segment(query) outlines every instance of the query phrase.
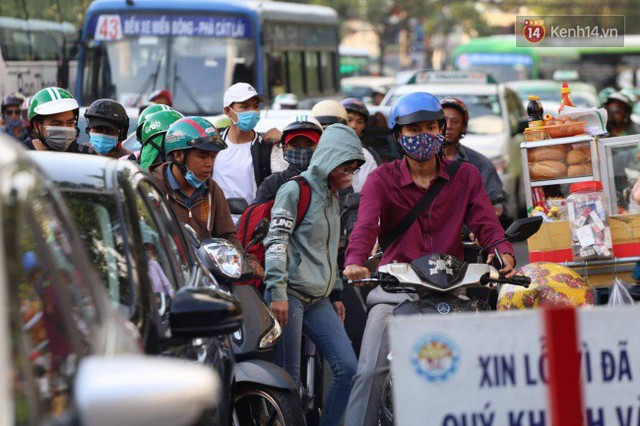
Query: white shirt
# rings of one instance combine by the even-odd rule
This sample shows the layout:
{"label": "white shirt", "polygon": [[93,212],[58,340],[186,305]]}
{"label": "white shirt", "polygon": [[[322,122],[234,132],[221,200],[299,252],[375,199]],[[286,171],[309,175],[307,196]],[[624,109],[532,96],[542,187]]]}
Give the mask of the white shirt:
{"label": "white shirt", "polygon": [[[234,198],[241,198],[246,200],[249,205],[255,197],[256,189],[255,177],[251,152],[251,147],[256,141],[258,136],[257,132],[254,140],[248,143],[238,144],[231,142],[225,135],[225,141],[227,144],[227,148],[219,152],[216,157],[214,165],[212,178],[222,189],[227,199]],[[235,223],[240,216],[232,215]]]}
{"label": "white shirt", "polygon": [[375,159],[368,149],[363,147],[362,151],[363,151],[365,162],[361,167],[359,173],[354,176],[352,183],[353,188],[355,193],[360,193],[368,176],[377,166]]}

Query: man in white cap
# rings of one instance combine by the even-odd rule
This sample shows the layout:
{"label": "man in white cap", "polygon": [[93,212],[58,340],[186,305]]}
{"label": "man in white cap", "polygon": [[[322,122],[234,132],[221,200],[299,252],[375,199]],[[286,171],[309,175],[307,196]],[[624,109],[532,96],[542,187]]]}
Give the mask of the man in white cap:
{"label": "man in white cap", "polygon": [[[227,199],[244,199],[249,205],[255,197],[257,188],[267,176],[271,175],[271,158],[272,144],[264,142],[262,136],[253,130],[260,119],[260,103],[263,99],[249,83],[236,83],[227,89],[223,97],[224,113],[230,118],[231,124],[221,135],[228,147],[217,155],[213,175],[213,179],[222,189]],[[234,222],[238,219],[240,215],[234,215]]]}

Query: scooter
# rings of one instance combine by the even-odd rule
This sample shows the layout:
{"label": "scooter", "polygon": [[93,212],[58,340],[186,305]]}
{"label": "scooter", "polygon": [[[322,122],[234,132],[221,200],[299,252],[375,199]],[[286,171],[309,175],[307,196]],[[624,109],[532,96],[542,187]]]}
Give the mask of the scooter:
{"label": "scooter", "polygon": [[[392,293],[409,293],[412,297],[397,305],[393,312],[394,316],[439,314],[444,315],[459,312],[470,312],[491,311],[491,306],[484,301],[467,297],[465,293],[466,289],[504,284],[510,284],[528,287],[531,282],[531,278],[524,276],[515,276],[508,278],[501,274],[497,267],[482,262],[484,253],[505,241],[513,242],[524,241],[537,232],[542,222],[540,217],[517,219],[507,230],[504,239],[488,247],[481,249],[478,258],[478,263],[467,263],[447,254],[436,254],[425,256],[408,263],[392,263],[381,266],[370,278],[352,281],[356,283],[378,284],[386,291]],[[388,368],[380,403],[379,424],[385,426],[393,425],[392,376]],[[496,259],[501,262],[501,258],[497,254]],[[387,358],[392,360],[392,353]]]}
{"label": "scooter", "polygon": [[[236,360],[233,421],[236,426],[261,424],[295,426],[304,424],[296,383],[286,371],[272,362],[274,348],[282,332],[282,328],[261,295],[252,286],[237,286],[232,284],[249,280],[254,275],[251,266],[245,261],[244,253],[225,239],[212,238],[200,242],[196,249],[200,259],[216,280],[219,285],[231,292],[238,298],[245,314],[245,320],[242,327],[233,336],[233,349]],[[268,221],[258,223],[254,239],[248,244],[247,248],[263,240],[268,230]],[[193,244],[195,238],[190,238]]]}

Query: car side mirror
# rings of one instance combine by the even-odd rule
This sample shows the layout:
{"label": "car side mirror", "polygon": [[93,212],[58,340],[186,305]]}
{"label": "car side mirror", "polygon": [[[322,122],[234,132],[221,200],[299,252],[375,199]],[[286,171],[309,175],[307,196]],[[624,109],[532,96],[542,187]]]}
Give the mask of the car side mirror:
{"label": "car side mirror", "polygon": [[241,327],[243,318],[242,309],[233,295],[215,288],[207,287],[184,287],[175,293],[171,304],[170,317],[172,336],[176,338],[195,338],[210,337],[234,333]]}
{"label": "car side mirror", "polygon": [[530,217],[518,219],[511,224],[506,231],[505,234],[507,238],[510,242],[525,241],[540,229],[542,222],[542,217],[538,216]]}
{"label": "car side mirror", "polygon": [[197,249],[201,247],[202,243],[202,242],[197,233],[190,225],[185,223],[184,225],[184,229],[188,239],[192,246]]}
{"label": "car side mirror", "polygon": [[161,424],[165,426],[184,426],[194,424],[215,408],[220,390],[219,379],[209,366],[163,357],[155,357],[139,355],[121,355],[114,357],[87,356],[81,359],[74,385],[79,424],[97,426],[122,425],[155,426]]}
{"label": "car side mirror", "polygon": [[521,118],[518,122],[518,124],[515,132],[514,135],[524,133],[524,131],[528,128],[529,124],[528,119],[526,118]]}

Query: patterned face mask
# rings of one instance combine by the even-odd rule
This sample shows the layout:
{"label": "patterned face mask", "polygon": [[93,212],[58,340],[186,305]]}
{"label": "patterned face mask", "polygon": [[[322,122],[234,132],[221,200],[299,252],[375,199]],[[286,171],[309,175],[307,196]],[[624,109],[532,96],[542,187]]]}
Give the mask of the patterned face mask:
{"label": "patterned face mask", "polygon": [[289,148],[284,152],[284,156],[285,160],[299,172],[302,172],[308,169],[314,150],[312,149],[314,148],[307,147],[303,148]]}
{"label": "patterned face mask", "polygon": [[444,142],[444,136],[440,134],[438,135],[433,135],[426,133],[422,133],[418,135],[409,137],[407,136],[399,136],[398,141],[407,156],[419,162],[425,162],[430,160],[438,154]]}

